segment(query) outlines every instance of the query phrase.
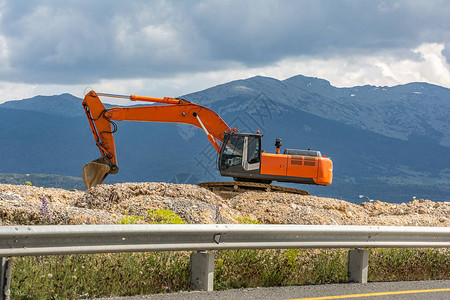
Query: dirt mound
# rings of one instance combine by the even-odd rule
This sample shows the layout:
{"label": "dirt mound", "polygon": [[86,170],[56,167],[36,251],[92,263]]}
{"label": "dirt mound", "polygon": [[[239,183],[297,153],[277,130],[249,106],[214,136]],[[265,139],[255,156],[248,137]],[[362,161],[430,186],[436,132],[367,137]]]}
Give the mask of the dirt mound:
{"label": "dirt mound", "polygon": [[111,185],[100,185],[85,191],[70,191],[59,189],[0,184],[0,205],[1,225],[50,224],[117,224],[128,216],[146,217],[149,210],[162,209],[169,209],[178,215],[187,223],[203,224],[210,223],[240,223],[249,221],[270,224],[317,224],[340,225],[381,225],[414,226],[450,226],[450,202],[436,202],[421,199],[401,204],[394,204],[377,201],[373,203],[363,203],[359,205],[336,199],[273,192],[263,193],[248,192],[226,200],[203,188],[193,185],[161,183],[122,183]]}

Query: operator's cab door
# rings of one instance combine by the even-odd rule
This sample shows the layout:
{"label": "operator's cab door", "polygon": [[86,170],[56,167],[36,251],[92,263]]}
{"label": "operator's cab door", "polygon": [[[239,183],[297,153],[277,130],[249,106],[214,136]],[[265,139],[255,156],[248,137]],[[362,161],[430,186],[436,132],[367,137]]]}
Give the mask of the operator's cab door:
{"label": "operator's cab door", "polygon": [[219,169],[222,176],[229,176],[246,178],[248,173],[254,173],[259,174],[261,155],[261,135],[236,133],[225,134],[224,143],[221,150],[219,158]]}
{"label": "operator's cab door", "polygon": [[245,137],[244,138],[243,157],[242,161],[242,165],[245,171],[260,170],[261,152],[261,137],[259,136],[250,135]]}

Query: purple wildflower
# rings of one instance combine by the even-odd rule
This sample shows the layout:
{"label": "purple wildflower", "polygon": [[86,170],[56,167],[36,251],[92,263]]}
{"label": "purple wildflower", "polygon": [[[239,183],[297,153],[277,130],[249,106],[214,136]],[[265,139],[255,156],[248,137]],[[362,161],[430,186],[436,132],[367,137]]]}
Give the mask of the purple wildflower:
{"label": "purple wildflower", "polygon": [[45,224],[50,224],[51,222],[51,214],[49,211],[48,207],[48,203],[45,196],[41,197],[42,205],[40,209],[40,214],[41,222]]}

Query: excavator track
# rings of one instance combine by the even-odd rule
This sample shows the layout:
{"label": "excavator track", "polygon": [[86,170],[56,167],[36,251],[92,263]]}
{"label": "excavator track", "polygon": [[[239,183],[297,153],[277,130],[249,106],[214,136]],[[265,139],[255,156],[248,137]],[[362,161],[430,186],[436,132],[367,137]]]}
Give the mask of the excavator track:
{"label": "excavator track", "polygon": [[198,184],[201,187],[208,189],[218,195],[226,199],[230,199],[238,195],[249,191],[264,192],[271,192],[290,193],[304,195],[310,195],[308,191],[292,188],[283,187],[269,184],[252,182],[236,181],[232,181],[230,182],[202,182]]}

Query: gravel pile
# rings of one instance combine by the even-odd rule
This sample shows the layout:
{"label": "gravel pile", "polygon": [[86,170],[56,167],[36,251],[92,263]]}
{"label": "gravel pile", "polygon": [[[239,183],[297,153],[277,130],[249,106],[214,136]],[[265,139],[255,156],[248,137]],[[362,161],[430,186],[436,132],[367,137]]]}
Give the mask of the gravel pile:
{"label": "gravel pile", "polygon": [[359,205],[336,199],[281,193],[266,193],[248,192],[227,200],[206,189],[193,185],[158,183],[125,183],[110,185],[100,185],[85,191],[67,190],[19,185],[0,184],[0,207],[1,225],[56,224],[118,224],[127,216],[145,217],[150,209],[169,209],[178,215],[187,223],[199,224],[224,223],[239,223],[246,218],[267,224],[304,224],[359,225],[420,226],[450,226],[450,202],[436,202],[421,199],[401,204],[393,204],[378,201]]}
{"label": "gravel pile", "polygon": [[115,224],[119,223],[123,216],[102,210],[94,210],[75,207],[74,200],[83,196],[86,193],[82,191],[69,191],[61,189],[47,188],[19,185],[0,184],[0,225],[34,225],[57,224]]}
{"label": "gravel pile", "polygon": [[323,225],[373,225],[396,226],[450,226],[450,202],[435,202],[428,200],[415,200],[408,203],[396,204],[377,201],[372,203],[367,202],[357,205],[341,200],[321,197],[271,193],[255,193],[249,192],[235,197],[230,200],[230,206],[240,211],[263,223],[270,224],[300,224]]}

